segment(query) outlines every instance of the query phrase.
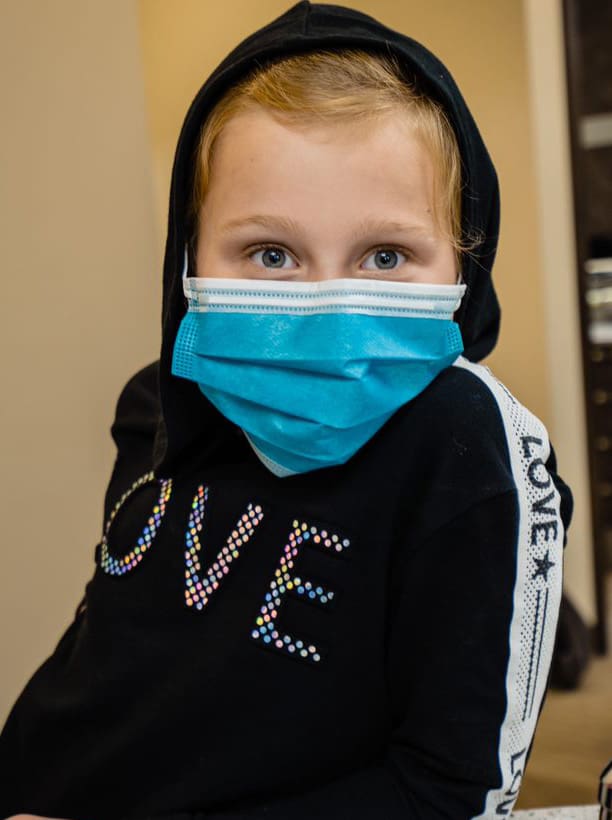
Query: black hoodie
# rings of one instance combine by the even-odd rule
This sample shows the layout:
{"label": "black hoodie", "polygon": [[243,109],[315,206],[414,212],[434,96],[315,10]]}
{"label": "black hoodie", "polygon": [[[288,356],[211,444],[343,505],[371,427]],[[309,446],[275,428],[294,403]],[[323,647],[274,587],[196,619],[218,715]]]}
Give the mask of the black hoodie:
{"label": "black hoodie", "polygon": [[[517,796],[546,687],[561,591],[562,557],[571,511],[571,494],[560,478],[545,428],[478,361],[495,346],[500,312],[490,276],[498,236],[499,196],[495,172],[472,117],[446,68],[420,44],[349,8],[301,1],[236,47],[201,88],[187,113],[174,159],[164,271],[163,336],[160,359],[134,376],[121,393],[112,430],[118,454],[106,496],[104,535],[95,552],[95,570],[71,624],[16,701],[0,737],[0,817],[22,812],[80,820],[167,818],[310,820],[501,817],[509,814]],[[345,45],[391,53],[447,111],[463,156],[463,227],[485,235],[477,257],[466,257],[461,270],[468,287],[458,314],[466,353],[400,410],[345,465],[279,479],[264,468],[237,427],[218,413],[193,383],[170,375],[172,348],[185,307],[180,277],[188,231],[187,206],[193,182],[194,154],[202,122],[222,93],[256,65],[283,55]],[[206,576],[217,584],[201,608],[187,604],[187,577],[195,586]]]}

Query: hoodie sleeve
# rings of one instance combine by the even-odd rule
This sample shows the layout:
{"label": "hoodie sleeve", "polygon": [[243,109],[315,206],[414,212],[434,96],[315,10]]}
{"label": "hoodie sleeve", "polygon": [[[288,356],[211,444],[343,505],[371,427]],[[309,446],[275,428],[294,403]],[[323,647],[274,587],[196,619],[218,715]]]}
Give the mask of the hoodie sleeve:
{"label": "hoodie sleeve", "polygon": [[118,495],[117,487],[124,489],[136,477],[152,469],[154,442],[159,423],[160,407],[158,387],[159,371],[159,362],[155,361],[135,373],[124,386],[117,401],[115,416],[111,429],[111,434],[116,446],[116,457],[113,470],[105,498],[105,520],[107,520],[112,503]]}
{"label": "hoodie sleeve", "polygon": [[547,685],[561,594],[563,547],[572,509],[571,494],[557,474],[553,450],[533,474],[542,491],[540,495],[511,490],[480,501],[432,533],[404,563],[390,620],[386,656],[393,727],[384,759],[313,788],[236,809],[200,814],[180,814],[164,820],[312,820],[371,820],[375,817],[387,820],[494,818],[509,816],[517,797]]}
{"label": "hoodie sleeve", "polygon": [[[110,481],[106,491],[104,519],[108,518],[110,507],[117,496],[119,487],[125,488],[137,476],[151,469],[153,440],[157,429],[159,409],[157,384],[158,376],[158,362],[154,362],[133,375],[122,389],[117,402],[111,433],[117,447],[117,453]],[[65,629],[53,651],[31,676],[11,708],[4,726],[0,725],[0,818],[23,812],[26,798],[33,799],[35,795],[25,793],[22,783],[24,776],[22,760],[24,727],[31,728],[40,719],[36,709],[36,696],[32,696],[32,687],[36,685],[44,687],[45,676],[52,668],[56,669],[69,657],[78,638],[82,615],[86,607],[90,579],[76,608],[72,622]]]}

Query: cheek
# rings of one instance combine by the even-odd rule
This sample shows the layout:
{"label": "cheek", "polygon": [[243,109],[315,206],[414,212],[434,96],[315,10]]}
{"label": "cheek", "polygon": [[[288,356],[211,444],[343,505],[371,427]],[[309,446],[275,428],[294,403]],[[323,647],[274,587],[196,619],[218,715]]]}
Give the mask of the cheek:
{"label": "cheek", "polygon": [[234,274],[221,264],[211,251],[209,247],[204,245],[200,249],[196,257],[196,271],[195,275],[198,277],[217,278],[228,277],[232,278]]}
{"label": "cheek", "polygon": [[457,280],[457,274],[459,270],[459,261],[455,250],[450,243],[445,243],[443,248],[441,248],[435,268],[436,278],[436,282],[440,284],[455,284]]}
{"label": "cheek", "polygon": [[201,235],[196,248],[196,256],[195,275],[199,277],[216,278],[250,278],[248,269],[241,255],[241,249],[247,242],[237,243],[221,242],[216,239],[213,231],[209,231],[209,237]]}
{"label": "cheek", "polygon": [[201,207],[200,211],[198,227],[198,237],[194,247],[195,265],[195,275],[199,277],[210,277],[223,275],[218,272],[219,267],[216,250],[215,233],[216,220],[215,215],[211,210],[211,206],[208,197],[206,204]]}
{"label": "cheek", "polygon": [[195,276],[201,277],[209,274],[204,272],[209,266],[205,257],[204,248],[204,244],[200,236],[195,251]]}
{"label": "cheek", "polygon": [[218,277],[224,275],[220,271],[220,267],[215,248],[215,244],[209,230],[201,227],[195,250],[195,275],[199,277]]}

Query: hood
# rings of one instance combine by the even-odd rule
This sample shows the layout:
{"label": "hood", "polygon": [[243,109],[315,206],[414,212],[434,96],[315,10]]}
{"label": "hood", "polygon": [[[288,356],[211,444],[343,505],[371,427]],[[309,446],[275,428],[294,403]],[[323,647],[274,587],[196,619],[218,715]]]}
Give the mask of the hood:
{"label": "hood", "polygon": [[443,106],[457,137],[463,165],[463,189],[462,216],[464,227],[479,231],[485,237],[476,258],[465,257],[462,263],[462,275],[467,287],[461,306],[455,317],[461,328],[466,358],[479,361],[493,349],[499,332],[500,310],[491,278],[491,271],[497,246],[499,222],[499,192],[495,170],[473,119],[448,70],[431,52],[410,37],[386,27],[370,16],[346,7],[301,0],[280,16],[245,39],[220,63],[197,93],[186,115],[177,144],[172,173],[163,284],[162,335],[159,375],[161,411],[154,452],[155,470],[168,475],[187,448],[196,444],[199,455],[214,458],[216,452],[231,460],[232,448],[249,448],[240,431],[210,404],[195,383],[171,375],[172,351],[178,328],[186,310],[181,278],[189,228],[187,214],[195,166],[194,162],[201,126],[214,105],[227,89],[255,67],[270,59],[323,48],[351,47],[393,52],[407,71],[416,76],[422,88]]}

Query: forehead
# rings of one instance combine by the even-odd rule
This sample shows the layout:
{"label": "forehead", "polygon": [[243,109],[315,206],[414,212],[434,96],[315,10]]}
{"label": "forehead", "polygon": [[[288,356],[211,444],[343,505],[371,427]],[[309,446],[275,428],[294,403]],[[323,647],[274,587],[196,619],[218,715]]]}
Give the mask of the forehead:
{"label": "forehead", "polygon": [[289,202],[296,206],[318,200],[323,208],[330,201],[334,208],[360,208],[367,200],[371,211],[380,207],[419,211],[422,215],[431,212],[433,165],[429,153],[417,135],[407,114],[403,112],[369,121],[354,121],[350,123],[298,124],[285,121],[260,108],[236,115],[230,119],[217,139],[212,158],[208,198],[224,210],[247,207],[255,201],[259,205],[279,206]]}

